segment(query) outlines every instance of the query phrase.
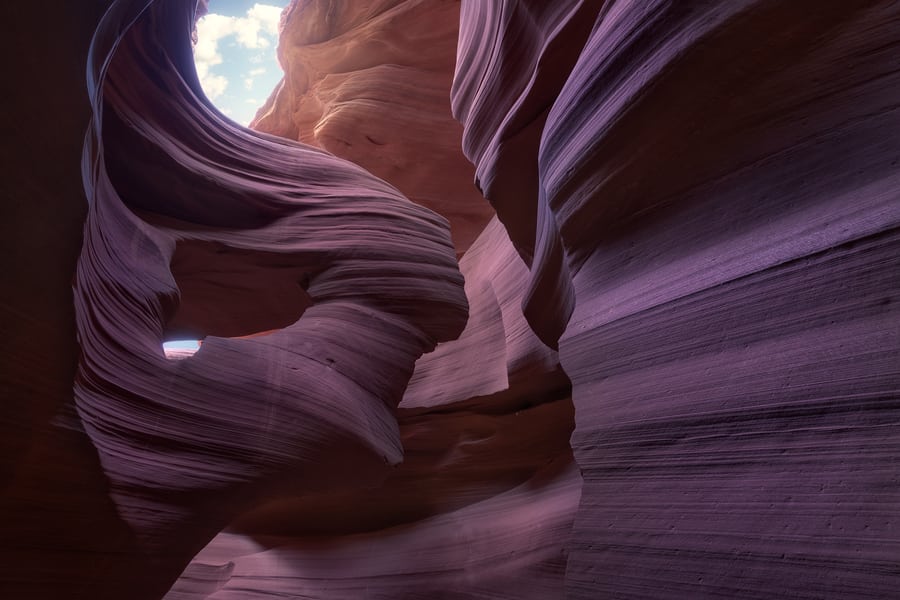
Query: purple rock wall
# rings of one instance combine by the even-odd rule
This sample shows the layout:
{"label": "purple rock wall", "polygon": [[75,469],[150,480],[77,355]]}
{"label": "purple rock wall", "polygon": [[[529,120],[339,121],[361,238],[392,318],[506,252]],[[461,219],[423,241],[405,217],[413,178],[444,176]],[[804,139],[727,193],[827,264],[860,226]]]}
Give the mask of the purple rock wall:
{"label": "purple rock wall", "polygon": [[[55,9],[22,3],[4,8],[15,89],[8,95],[5,177],[3,319],[3,477],[0,498],[0,596],[14,598],[255,599],[596,598],[892,598],[900,587],[900,466],[900,140],[900,6],[895,2],[740,1],[723,3],[462,0],[451,101],[477,187],[497,212],[472,245],[471,189],[461,206],[428,188],[430,212],[399,194],[408,172],[384,181],[326,151],[232,125],[202,97],[190,59],[194,0],[99,0]],[[457,14],[446,2],[384,0],[334,28],[381,41],[409,22],[422,27],[390,52],[415,52],[431,19]],[[372,164],[408,164],[423,135],[391,126],[405,116],[348,112],[335,124],[365,123],[395,136]],[[417,63],[450,67],[454,26],[441,23],[439,44],[409,61],[432,86],[415,103],[417,121],[434,112],[433,93],[450,75]],[[286,96],[270,103],[270,132],[304,139]],[[350,107],[386,79],[359,67],[339,95]],[[205,338],[198,354],[167,360],[160,342],[184,333]],[[441,115],[441,156],[459,166],[448,140],[459,136]],[[323,0],[290,8],[335,16]],[[469,227],[455,249],[447,223]],[[456,190],[463,168],[441,173]]]}
{"label": "purple rock wall", "polygon": [[[526,315],[547,338],[575,305],[560,340],[560,360],[572,382],[576,426],[571,443],[585,482],[569,548],[566,587],[568,598],[888,598],[897,590],[900,418],[897,396],[900,362],[898,145],[900,82],[896,57],[900,28],[896,3],[731,2],[714,5],[655,2],[564,3],[464,1],[454,101],[470,155],[502,221],[523,207],[505,204],[504,193],[523,184],[502,157],[524,151],[514,132],[535,128],[528,151],[534,170],[525,195],[536,214],[537,234],[518,245],[536,248]],[[592,11],[590,33],[584,36],[584,11]],[[509,121],[531,118],[507,134]],[[493,114],[499,97],[508,116]]]}

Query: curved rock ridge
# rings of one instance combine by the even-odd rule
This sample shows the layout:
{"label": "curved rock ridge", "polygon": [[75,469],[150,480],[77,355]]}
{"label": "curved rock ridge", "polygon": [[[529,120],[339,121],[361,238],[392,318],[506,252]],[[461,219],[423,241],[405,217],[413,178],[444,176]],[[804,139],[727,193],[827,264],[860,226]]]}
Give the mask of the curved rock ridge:
{"label": "curved rock ridge", "polygon": [[[411,169],[396,169],[386,183],[324,151],[233,126],[203,99],[189,59],[194,0],[85,0],[76,4],[4,3],[10,76],[3,168],[5,285],[2,290],[3,476],[0,491],[0,595],[4,598],[369,598],[880,599],[896,594],[900,359],[900,95],[900,6],[886,0],[849,3],[769,0],[727,2],[464,0],[451,100],[473,168],[447,160],[446,193],[434,204],[455,227],[453,245],[445,220],[405,200],[396,189]],[[452,26],[427,14],[456,18],[457,2],[315,2],[294,2],[286,14],[311,61],[319,48],[331,67],[307,75],[325,109],[306,97],[310,120],[351,145],[322,141],[336,155],[360,151],[355,132],[390,131],[394,155],[360,152],[355,161],[414,156],[415,173],[440,179],[425,150],[397,150],[433,119],[441,148],[457,135],[435,109]],[[474,171],[498,216],[463,242],[451,205]],[[183,334],[206,338],[200,352],[167,361],[159,342]],[[422,81],[405,89],[414,118],[387,109],[407,99],[381,82]],[[269,123],[295,124],[287,87]],[[95,30],[90,66],[88,106],[83,67]],[[82,241],[86,191],[92,205]]]}
{"label": "curved rock ridge", "polygon": [[532,271],[522,310],[531,326],[545,344],[555,348],[573,308],[574,297],[554,218],[547,208],[538,174],[538,149],[547,115],[579,54],[603,2],[586,0],[581,2],[462,2],[456,71],[452,89],[453,113],[464,125],[463,150],[476,167],[476,183],[496,210],[519,254]]}
{"label": "curved rock ridge", "polygon": [[286,75],[250,125],[255,129],[320,147],[360,165],[390,183],[415,202],[436,211],[449,220],[457,254],[464,253],[494,213],[473,184],[474,169],[460,151],[462,129],[451,114],[449,98],[458,33],[459,1],[439,0],[381,0],[374,2],[333,2],[329,0],[294,0],[283,14],[277,55]]}
{"label": "curved rock ridge", "polygon": [[461,261],[459,265],[466,280],[466,292],[470,307],[470,318],[459,339],[441,344],[432,352],[423,356],[416,364],[415,370],[400,407],[411,410],[434,408],[450,405],[479,407],[493,411],[503,411],[540,403],[569,395],[569,383],[559,364],[558,354],[540,341],[524,319],[521,306],[529,271],[517,254],[502,224],[494,217]]}
{"label": "curved rock ridge", "polygon": [[[321,151],[235,127],[215,111],[201,93],[192,62],[189,35],[194,16],[194,2],[121,0],[112,4],[96,32],[91,51],[89,79],[94,118],[85,148],[84,183],[91,203],[75,283],[76,314],[81,355],[75,386],[76,412],[99,457],[117,512],[135,534],[140,552],[169,568],[196,552],[238,512],[273,490],[298,488],[307,493],[359,485],[384,477],[384,463],[398,463],[403,455],[394,413],[417,358],[439,342],[460,334],[468,308],[445,219],[404,199],[395,189],[352,164]],[[230,286],[270,293],[293,288],[301,306],[277,306],[254,329],[284,326],[266,335],[241,339],[218,336],[241,331],[228,307],[243,302],[227,300]],[[179,361],[167,361],[161,348],[168,324],[179,312],[179,279],[191,280],[197,305],[182,315],[180,326],[208,336],[197,354]],[[181,251],[180,272],[169,266]],[[212,297],[222,298],[225,310],[210,304]],[[202,323],[190,321],[206,309]]]}
{"label": "curved rock ridge", "polygon": [[[464,151],[475,162],[478,180],[532,271],[524,312],[545,343],[559,342],[561,363],[572,382],[576,426],[571,443],[585,482],[569,548],[565,593],[567,598],[882,598],[894,594],[900,578],[889,566],[900,551],[892,522],[900,504],[894,458],[900,448],[898,403],[900,252],[900,139],[888,132],[900,130],[899,9],[897,3],[733,2],[715,4],[616,1],[603,3],[463,0],[453,106],[464,127]],[[514,168],[531,164],[528,177]]]}
{"label": "curved rock ridge", "polygon": [[[563,597],[565,559],[560,542],[568,537],[582,482],[571,456],[536,467],[528,459],[511,466],[507,452],[520,451],[532,458],[539,454],[519,440],[511,447],[508,433],[504,444],[491,439],[489,432],[508,431],[521,424],[544,445],[549,423],[562,421],[551,411],[535,409],[515,423],[504,417],[482,418],[483,447],[451,457],[452,465],[442,465],[442,473],[434,474],[435,459],[462,429],[470,431],[475,421],[470,415],[453,420],[441,417],[419,422],[422,432],[404,439],[407,461],[399,468],[406,472],[392,477],[383,488],[391,502],[400,502],[400,508],[421,511],[427,498],[438,504],[411,522],[341,533],[341,516],[350,516],[352,526],[364,521],[373,524],[371,507],[339,497],[326,505],[284,500],[255,514],[215,538],[194,559],[167,595],[166,600],[255,598],[290,595],[324,598],[426,598],[452,594],[457,597],[508,597],[509,590],[520,588],[521,597],[537,599]],[[509,480],[492,481],[491,474],[512,472],[517,466],[521,483],[511,485]],[[364,518],[354,518],[355,509],[365,512]],[[383,496],[377,493],[373,501],[380,506]],[[315,523],[318,514],[325,516],[325,523]],[[424,436],[432,450],[425,453]]]}
{"label": "curved rock ridge", "polygon": [[269,598],[279,596],[337,599],[347,598],[410,599],[445,597],[509,597],[509,589],[516,589],[516,597],[538,600],[562,597],[564,562],[559,551],[558,540],[567,536],[581,481],[572,462],[565,471],[547,469],[540,477],[478,503],[414,523],[372,533],[320,538],[223,533],[202,551],[167,596],[165,600],[228,600]]}
{"label": "curved rock ridge", "polygon": [[[194,558],[166,599],[264,597],[268,594],[293,594],[324,598],[344,598],[364,594],[381,598],[422,598],[449,593],[464,597],[507,593],[512,585],[523,598],[562,597],[564,584],[565,548],[582,484],[569,447],[573,414],[568,381],[560,369],[557,354],[541,343],[527,325],[520,310],[527,272],[500,223],[495,218],[460,261],[470,307],[470,319],[458,340],[446,342],[421,358],[400,405],[399,420],[404,459],[378,487],[367,490],[363,504],[358,494],[336,493],[313,497],[283,495],[239,517]],[[351,571],[339,565],[355,564]]]}

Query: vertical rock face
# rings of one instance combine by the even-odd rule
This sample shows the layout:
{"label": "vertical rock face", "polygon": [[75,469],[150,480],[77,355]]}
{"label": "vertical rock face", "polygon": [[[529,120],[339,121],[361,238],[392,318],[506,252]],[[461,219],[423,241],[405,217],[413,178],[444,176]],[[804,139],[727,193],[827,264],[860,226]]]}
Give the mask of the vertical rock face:
{"label": "vertical rock face", "polygon": [[[194,12],[190,2],[116,2],[100,24],[93,46],[90,78],[94,117],[85,153],[85,180],[91,204],[75,285],[77,321],[82,354],[74,390],[78,417],[97,452],[117,512],[135,535],[138,548],[150,560],[167,560],[198,549],[216,532],[268,494],[294,489],[299,476],[305,495],[355,486],[377,478],[385,465],[399,462],[403,455],[393,410],[399,403],[416,359],[438,342],[458,336],[466,319],[466,303],[445,221],[351,163],[325,153],[230,126],[203,99],[192,67],[189,40],[171,31],[189,31]],[[200,352],[177,363],[166,359],[160,347],[171,318],[180,314],[179,326],[207,336]],[[279,298],[254,307],[263,314],[248,323],[244,314],[255,296]],[[252,333],[253,326],[268,333],[248,339],[220,337]],[[180,297],[179,281],[189,282],[190,297]],[[232,286],[243,290],[235,300],[227,297]]]}
{"label": "vertical rock face", "polygon": [[[82,159],[82,175],[90,206],[74,287],[80,359],[71,397],[49,427],[50,443],[34,452],[47,462],[71,449],[89,493],[73,502],[72,517],[102,525],[87,534],[109,541],[98,564],[79,573],[80,561],[55,572],[37,556],[17,557],[17,544],[73,554],[95,550],[82,530],[65,550],[54,547],[50,530],[33,540],[29,528],[40,530],[40,510],[58,510],[64,492],[52,478],[54,465],[30,465],[8,495],[6,566],[26,563],[29,568],[3,580],[15,597],[113,597],[160,598],[192,555],[237,515],[267,498],[302,490],[304,494],[355,488],[378,481],[403,456],[395,412],[418,357],[440,341],[458,337],[466,321],[467,304],[446,221],[355,165],[322,151],[236,128],[220,117],[202,96],[192,65],[189,34],[194,17],[194,2],[121,0],[112,4],[96,26],[88,62],[88,90],[93,115]],[[188,359],[168,361],[160,343],[175,328],[207,337],[201,351]],[[263,331],[268,335],[244,339],[231,338]]]}
{"label": "vertical rock face", "polygon": [[[364,166],[449,219],[465,279],[470,318],[459,340],[444,344],[418,362],[398,414],[405,458],[380,488],[367,493],[364,507],[358,495],[281,499],[238,520],[196,557],[169,594],[172,600],[209,592],[209,572],[229,575],[216,577],[211,598],[241,597],[249,590],[337,599],[362,595],[381,598],[500,595],[515,593],[524,598],[560,597],[563,593],[566,542],[582,484],[568,442],[572,427],[572,408],[567,377],[560,370],[558,356],[534,335],[520,311],[528,272],[498,220],[486,221],[492,211],[473,183],[473,168],[460,150],[461,127],[450,115],[450,92],[459,18],[458,2],[395,2],[373,5],[311,2],[291,4],[283,19],[279,52],[286,76],[252,127],[311,143]],[[345,571],[336,565],[349,562],[357,567]],[[320,545],[326,535],[335,551]],[[391,143],[373,144],[374,138],[389,139]],[[477,220],[466,216],[474,207]]]}
{"label": "vertical rock face", "polygon": [[567,380],[560,370],[556,353],[544,346],[528,328],[519,310],[526,273],[500,223],[492,221],[461,261],[470,308],[469,323],[458,340],[443,344],[419,361],[397,415],[405,458],[379,487],[360,493],[282,494],[238,518],[197,555],[168,595],[167,600],[246,598],[282,594],[320,598],[405,598],[509,596],[535,599],[564,596],[565,550],[582,483],[568,441],[574,424]]}
{"label": "vertical rock face", "polygon": [[318,146],[360,165],[389,182],[415,202],[442,213],[450,222],[456,252],[464,252],[494,213],[473,184],[473,167],[460,152],[461,127],[451,114],[449,98],[459,23],[459,2],[443,0],[381,0],[374,2],[334,2],[330,0],[293,1],[284,12],[278,54],[286,76],[250,125],[255,129]]}
{"label": "vertical rock face", "polygon": [[[898,588],[900,324],[900,140],[900,8],[893,2],[748,1],[695,3],[565,0],[294,2],[285,13],[280,55],[287,74],[250,131],[234,127],[203,98],[191,63],[189,33],[199,3],[189,0],[116,0],[46,15],[20,2],[8,18],[34,39],[64,40],[66,54],[36,47],[34,61],[57,68],[54,94],[18,60],[15,72],[36,94],[14,89],[7,184],[15,218],[2,240],[20,245],[3,254],[21,285],[4,289],[4,463],[0,518],[0,596],[17,598],[251,599],[278,596],[320,598],[886,598]],[[198,354],[166,360],[160,341],[177,333],[206,338]],[[88,63],[87,99],[80,81]]]}
{"label": "vertical rock face", "polygon": [[[661,2],[484,2],[464,0],[453,108],[465,125],[464,147],[523,257],[533,253],[529,318],[549,343],[559,333],[562,365],[572,381],[576,426],[571,442],[585,481],[571,541],[566,580],[567,598],[620,598],[882,598],[895,593],[899,578],[890,565],[900,550],[893,524],[900,502],[895,458],[899,450],[897,392],[900,337],[897,295],[900,284],[898,144],[900,81],[896,58],[900,26],[897,3],[732,2],[704,6]],[[537,233],[531,238],[507,192],[524,189]],[[508,168],[525,151],[535,169],[528,182]]]}

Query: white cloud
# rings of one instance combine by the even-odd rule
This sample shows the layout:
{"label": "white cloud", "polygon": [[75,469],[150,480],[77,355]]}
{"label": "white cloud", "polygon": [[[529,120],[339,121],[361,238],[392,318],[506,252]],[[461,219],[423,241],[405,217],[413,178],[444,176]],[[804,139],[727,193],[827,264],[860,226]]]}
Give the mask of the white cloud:
{"label": "white cloud", "polygon": [[268,71],[266,68],[261,67],[252,69],[247,73],[245,75],[244,86],[247,91],[251,91],[253,88],[256,76],[264,74]]}
{"label": "white cloud", "polygon": [[219,75],[209,75],[206,77],[201,79],[201,85],[204,91],[210,100],[214,100],[224,93],[228,85],[228,81],[226,77]]}
{"label": "white cloud", "polygon": [[261,29],[273,37],[277,36],[282,8],[275,6],[256,3],[252,8],[248,10],[247,17],[260,23]]}
{"label": "white cloud", "polygon": [[194,48],[195,62],[211,65],[221,64],[222,58],[218,51],[218,44],[221,39],[233,34],[234,18],[211,13],[198,20],[197,25],[197,42]]}
{"label": "white cloud", "polygon": [[270,37],[278,36],[278,22],[281,18],[281,9],[276,6],[271,6],[267,4],[254,4],[245,17],[234,17],[235,29],[237,36],[238,43],[245,48],[268,48],[271,43]]}
{"label": "white cloud", "polygon": [[[212,67],[222,64],[223,58],[219,51],[219,41],[234,36],[238,45],[250,49],[260,49],[269,47],[278,34],[278,26],[282,8],[258,3],[248,10],[245,17],[231,17],[210,13],[197,21],[197,43],[194,48],[194,59],[201,85],[209,98],[213,99],[223,94],[229,82],[225,76],[211,73]],[[245,87],[252,88],[252,78],[245,79]],[[250,75],[255,76],[258,69],[254,69]]]}
{"label": "white cloud", "polygon": [[209,71],[210,63],[196,63],[198,77],[200,81],[201,86],[208,97],[213,100],[222,95],[225,91],[228,85],[228,80],[225,76],[211,74]]}
{"label": "white cloud", "polygon": [[261,104],[260,101],[254,98],[250,98],[245,100],[245,103],[253,105],[256,105]]}

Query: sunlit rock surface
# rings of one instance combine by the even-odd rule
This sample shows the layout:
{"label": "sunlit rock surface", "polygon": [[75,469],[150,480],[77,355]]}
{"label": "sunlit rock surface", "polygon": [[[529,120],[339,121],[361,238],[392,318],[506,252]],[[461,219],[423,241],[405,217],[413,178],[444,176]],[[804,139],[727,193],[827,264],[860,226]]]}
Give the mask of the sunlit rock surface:
{"label": "sunlit rock surface", "polygon": [[[388,182],[328,153],[231,125],[202,98],[189,59],[193,0],[122,1],[3,6],[9,37],[13,78],[4,159],[4,264],[12,285],[3,286],[3,489],[0,501],[0,596],[14,598],[242,599],[247,598],[891,598],[897,591],[900,429],[900,174],[899,9],[895,3],[747,2],[708,3],[531,1],[296,3],[285,13],[296,43],[282,42],[281,61],[294,64],[256,126],[351,159]],[[166,359],[162,340],[207,336],[196,355]],[[388,144],[361,143],[372,133],[391,134]],[[444,113],[451,100],[460,131]]]}
{"label": "sunlit rock surface", "polygon": [[462,129],[451,113],[450,94],[458,35],[460,2],[419,0],[381,0],[361,2],[334,2],[330,0],[294,0],[283,13],[278,56],[286,75],[250,126],[255,129],[318,146],[356,163],[389,182],[414,201],[439,212],[451,222],[451,232],[457,252],[464,253],[494,213],[473,184],[474,168],[460,151]]}

